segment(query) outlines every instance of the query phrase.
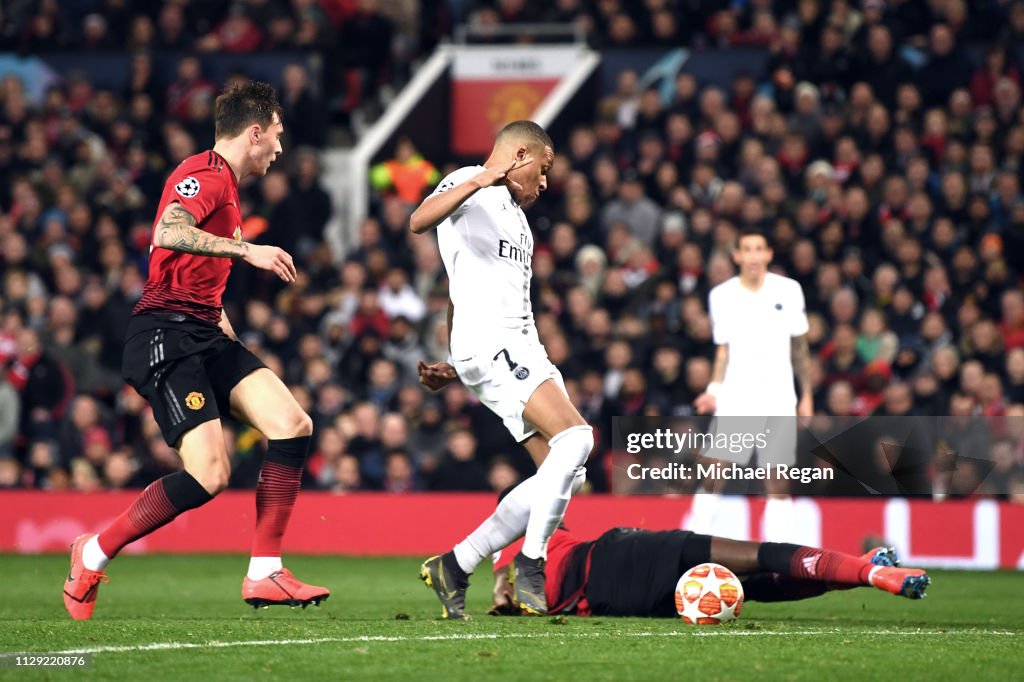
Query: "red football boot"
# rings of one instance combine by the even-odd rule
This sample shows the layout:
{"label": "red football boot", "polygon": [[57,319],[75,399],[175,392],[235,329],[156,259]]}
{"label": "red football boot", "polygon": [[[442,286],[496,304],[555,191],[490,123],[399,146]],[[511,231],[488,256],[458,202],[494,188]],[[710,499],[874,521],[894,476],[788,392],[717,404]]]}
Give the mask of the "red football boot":
{"label": "red football boot", "polygon": [[912,599],[921,599],[926,596],[925,591],[932,581],[925,571],[921,569],[878,566],[871,572],[869,580],[874,587],[887,591],[895,595],[903,596]]}
{"label": "red football boot", "polygon": [[84,546],[95,534],[86,534],[78,537],[71,545],[71,554],[70,569],[64,585],[64,603],[67,610],[73,619],[80,620],[87,620],[91,618],[94,610],[99,584],[110,582],[108,578],[103,571],[93,571],[85,567],[82,558],[82,550]]}
{"label": "red football boot", "polygon": [[283,568],[260,580],[252,580],[247,577],[243,580],[242,589],[242,595],[245,602],[256,608],[278,605],[300,606],[304,608],[310,604],[318,605],[330,596],[330,591],[324,587],[308,585],[295,578],[288,569]]}

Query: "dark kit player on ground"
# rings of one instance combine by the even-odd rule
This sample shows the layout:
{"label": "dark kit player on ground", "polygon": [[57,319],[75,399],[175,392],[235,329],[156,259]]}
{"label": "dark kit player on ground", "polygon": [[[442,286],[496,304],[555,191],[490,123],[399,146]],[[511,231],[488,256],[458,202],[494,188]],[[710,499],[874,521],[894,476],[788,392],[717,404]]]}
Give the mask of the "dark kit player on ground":
{"label": "dark kit player on ground", "polygon": [[74,619],[90,619],[106,564],[125,546],[167,524],[183,512],[204,505],[227,486],[231,467],[219,418],[228,414],[258,429],[270,440],[256,492],[257,517],[249,569],[242,586],[243,599],[254,606],[316,604],[330,596],[326,588],[308,585],[296,579],[281,563],[281,543],[299,488],[312,433],[312,422],[279,378],[238,341],[220,303],[234,258],[273,272],[286,282],[294,282],[297,273],[291,256],[280,248],[243,242],[237,184],[244,176],[264,174],[281,152],[282,110],[271,85],[249,81],[218,96],[215,108],[216,138],[214,148],[183,160],[166,181],[153,230],[149,276],[126,333],[123,367],[124,379],[149,401],[166,442],[179,451],[185,468],[150,484],[133,504],[101,533],[81,535],[72,545],[70,572],[64,586],[64,605]]}
{"label": "dark kit player on ground", "polygon": [[[741,577],[745,599],[755,601],[787,601],[819,596],[831,590],[868,586],[911,599],[923,598],[931,580],[922,569],[897,567],[899,560],[893,548],[877,547],[861,556],[785,543],[739,541],[680,530],[652,531],[630,528],[612,528],[593,540],[585,540],[560,527],[549,542],[545,589],[550,613],[642,617],[677,617],[674,594],[679,577],[693,566],[710,562],[722,564]],[[514,603],[509,566],[515,545],[501,552],[496,560],[492,615],[511,615],[519,611]]]}

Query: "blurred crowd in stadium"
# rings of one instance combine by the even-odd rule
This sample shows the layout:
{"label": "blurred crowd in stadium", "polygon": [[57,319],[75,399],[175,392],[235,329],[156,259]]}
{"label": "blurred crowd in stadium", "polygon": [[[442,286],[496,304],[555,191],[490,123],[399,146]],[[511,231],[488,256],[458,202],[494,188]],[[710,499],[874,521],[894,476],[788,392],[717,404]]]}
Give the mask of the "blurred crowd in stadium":
{"label": "blurred crowd in stadium", "polygon": [[[816,410],[828,414],[1024,416],[1024,120],[1017,46],[1024,35],[1024,3],[992,3],[969,10],[964,0],[701,3],[554,0],[541,11],[525,0],[425,2],[328,1],[166,2],[6,2],[0,49],[30,52],[51,49],[133,51],[131,77],[120,92],[96,89],[80,74],[51,89],[38,107],[13,76],[0,83],[0,364],[0,486],[89,490],[139,486],[179,466],[140,398],[119,379],[122,333],[144,281],[153,209],[169,167],[212,144],[211,98],[223,84],[206,81],[200,57],[183,56],[175,82],[156,83],[145,50],[248,51],[280,47],[322,49],[348,74],[325,73],[339,92],[311,87],[304,67],[290,64],[281,77],[288,151],[265,179],[244,189],[245,238],[282,245],[301,262],[299,282],[287,288],[243,264],[234,268],[225,305],[237,331],[288,383],[315,420],[318,441],[307,470],[307,486],[331,490],[501,490],[532,467],[492,415],[457,385],[430,396],[416,384],[416,361],[445,358],[446,283],[433,237],[412,237],[405,226],[416,199],[453,165],[439,158],[436,168],[405,143],[394,163],[374,169],[375,213],[358,228],[359,241],[339,266],[321,236],[332,209],[320,181],[317,152],[336,113],[398,73],[461,20],[481,25],[538,20],[578,21],[599,46],[759,46],[771,52],[764,73],[738,74],[724,90],[681,72],[669,102],[629,70],[619,73],[617,89],[559,144],[547,191],[529,215],[537,236],[534,301],[540,335],[600,442],[589,467],[592,489],[603,490],[612,415],[686,415],[709,381],[713,343],[706,305],[708,289],[734,274],[728,250],[739,225],[762,225],[775,246],[775,268],[803,284],[810,318]],[[251,429],[230,430],[236,488],[254,485],[263,444]],[[1012,429],[1001,437],[993,477],[1024,494],[1024,442]]]}

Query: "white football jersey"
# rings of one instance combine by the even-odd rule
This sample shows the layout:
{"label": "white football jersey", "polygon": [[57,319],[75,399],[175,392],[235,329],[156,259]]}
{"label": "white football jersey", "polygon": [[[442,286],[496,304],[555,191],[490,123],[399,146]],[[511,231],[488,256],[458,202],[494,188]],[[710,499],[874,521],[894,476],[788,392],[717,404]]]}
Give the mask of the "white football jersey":
{"label": "white football jersey", "polygon": [[808,326],[804,296],[799,283],[792,279],[768,272],[760,289],[752,291],[744,287],[736,276],[713,288],[709,296],[709,307],[715,344],[728,344],[728,361],[716,412],[720,416],[758,416],[795,415],[797,400],[791,356],[791,338],[807,334]]}
{"label": "white football jersey", "polygon": [[[530,292],[532,274],[533,236],[525,215],[505,186],[494,186],[479,190],[463,203],[452,215],[437,226],[439,250],[450,281],[450,296],[455,308],[450,348],[455,359],[465,359],[486,350],[510,329],[520,329],[533,320]],[[446,177],[433,192],[432,196],[447,191],[483,171],[483,165],[460,168]]]}

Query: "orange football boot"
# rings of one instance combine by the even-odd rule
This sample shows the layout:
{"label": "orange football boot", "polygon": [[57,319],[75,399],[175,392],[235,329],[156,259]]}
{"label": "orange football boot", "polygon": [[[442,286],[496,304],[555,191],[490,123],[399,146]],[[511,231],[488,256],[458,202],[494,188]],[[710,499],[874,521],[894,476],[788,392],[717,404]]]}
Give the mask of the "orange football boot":
{"label": "orange football boot", "polygon": [[921,599],[926,596],[925,591],[932,581],[924,570],[920,569],[878,566],[870,573],[869,580],[874,587],[890,592],[895,595],[903,596],[912,599]]}
{"label": "orange football boot", "polygon": [[75,539],[71,546],[71,554],[70,569],[64,585],[64,603],[67,610],[73,619],[80,620],[87,620],[91,618],[94,610],[99,585],[110,581],[103,571],[93,571],[85,567],[82,558],[82,550],[84,546],[95,534],[84,534]]}
{"label": "orange football boot", "polygon": [[252,580],[247,577],[242,582],[242,595],[245,602],[256,608],[278,605],[300,606],[305,609],[309,604],[318,605],[330,596],[330,591],[324,587],[308,585],[298,580],[287,568],[283,568],[260,580]]}

